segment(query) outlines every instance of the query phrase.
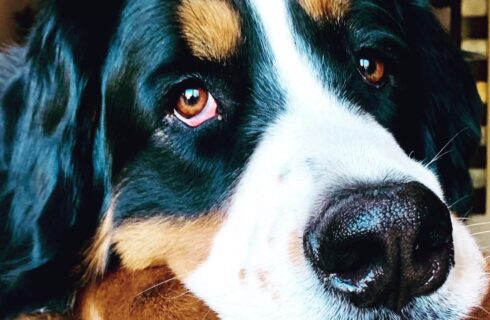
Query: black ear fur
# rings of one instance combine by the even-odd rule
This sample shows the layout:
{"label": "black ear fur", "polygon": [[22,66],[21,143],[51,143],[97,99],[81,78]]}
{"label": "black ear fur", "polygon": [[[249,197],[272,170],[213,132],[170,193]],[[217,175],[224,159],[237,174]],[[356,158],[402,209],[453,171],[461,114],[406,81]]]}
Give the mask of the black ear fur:
{"label": "black ear fur", "polygon": [[75,266],[80,262],[80,253],[91,237],[103,215],[110,196],[110,159],[105,136],[104,109],[100,89],[100,74],[118,9],[114,7],[116,1],[98,2],[94,0],[84,1],[52,1],[46,0],[30,39],[24,65],[8,84],[0,98],[0,207],[0,320],[18,312],[47,307],[55,309],[66,307],[79,276],[74,273]]}
{"label": "black ear fur", "polygon": [[[468,162],[473,155],[480,141],[481,131],[482,104],[473,79],[460,51],[443,29],[432,13],[429,4],[424,0],[413,0],[409,1],[400,1],[404,18],[404,28],[411,53],[412,60],[410,64],[412,86],[418,85],[417,92],[410,93],[413,97],[401,119],[404,135],[402,144],[406,150],[425,163],[430,163],[430,168],[436,172],[442,183],[447,202],[456,213],[466,215],[471,212],[473,190],[468,170]],[[421,127],[416,127],[413,123],[421,123]]]}

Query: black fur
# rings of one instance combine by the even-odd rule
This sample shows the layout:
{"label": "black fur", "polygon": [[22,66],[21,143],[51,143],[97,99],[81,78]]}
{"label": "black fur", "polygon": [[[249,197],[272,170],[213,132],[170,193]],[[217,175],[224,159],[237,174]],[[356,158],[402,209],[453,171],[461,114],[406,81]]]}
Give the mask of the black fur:
{"label": "black fur", "polygon": [[[114,194],[119,193],[115,220],[159,214],[187,216],[204,214],[217,208],[227,196],[264,130],[281,111],[284,95],[276,85],[266,47],[259,41],[261,34],[244,1],[235,1],[242,15],[245,42],[238,53],[225,64],[201,61],[193,57],[180,35],[174,12],[178,0],[80,1],[45,0],[27,47],[15,74],[10,71],[1,76],[0,141],[0,318],[45,307],[63,311],[69,307],[80,281],[79,267],[83,251],[90,242]],[[429,163],[440,151],[444,154],[430,166],[440,177],[453,209],[463,214],[471,209],[471,185],[467,171],[468,159],[479,142],[481,107],[474,84],[459,52],[443,32],[424,1],[357,0],[343,24],[317,24],[310,20],[293,4],[295,26],[336,77],[333,81],[335,89],[362,107],[393,133],[406,152]],[[176,92],[186,83],[197,83],[205,86],[218,100],[223,120],[210,122],[194,130],[172,119],[171,114]],[[381,56],[389,62],[390,78],[382,90],[367,86],[356,71],[355,60],[364,49]],[[11,60],[1,57],[0,70],[11,70]],[[164,142],[154,138],[157,133],[167,136]]]}
{"label": "black fur", "polygon": [[[110,162],[105,149],[98,147],[105,145],[105,130],[102,123],[100,100],[100,71],[109,41],[109,33],[115,22],[118,10],[113,5],[107,6],[97,4],[98,10],[91,11],[95,5],[89,1],[68,7],[61,1],[47,1],[29,43],[23,66],[10,82],[2,97],[0,149],[1,154],[0,209],[2,225],[0,244],[0,319],[13,311],[30,310],[47,306],[54,308],[64,305],[74,289],[75,279],[71,279],[74,267],[80,261],[80,250],[92,236],[109,193]],[[58,281],[52,281],[55,274],[64,276]]]}

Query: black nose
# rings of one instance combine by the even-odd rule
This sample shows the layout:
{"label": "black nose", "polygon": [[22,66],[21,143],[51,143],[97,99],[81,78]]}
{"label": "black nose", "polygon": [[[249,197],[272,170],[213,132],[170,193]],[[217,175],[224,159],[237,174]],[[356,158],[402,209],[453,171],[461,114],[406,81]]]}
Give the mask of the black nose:
{"label": "black nose", "polygon": [[445,281],[453,262],[452,227],[448,210],[435,194],[419,183],[412,183],[377,186],[365,186],[340,192],[330,200],[324,212],[312,221],[304,237],[305,252],[318,275],[328,289],[347,298],[358,307],[375,307],[384,306],[398,312],[415,297],[429,294],[439,288]]}

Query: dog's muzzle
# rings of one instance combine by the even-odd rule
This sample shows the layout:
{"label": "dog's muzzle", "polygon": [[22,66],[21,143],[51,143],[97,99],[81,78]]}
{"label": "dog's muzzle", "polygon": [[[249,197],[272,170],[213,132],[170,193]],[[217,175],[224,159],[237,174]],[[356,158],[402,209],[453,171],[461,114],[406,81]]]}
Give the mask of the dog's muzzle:
{"label": "dog's muzzle", "polygon": [[413,182],[401,184],[390,184],[378,186],[361,186],[342,191],[328,201],[325,210],[311,221],[304,237],[305,252],[313,267],[327,289],[346,298],[358,307],[386,307],[398,312],[415,297],[432,293],[444,283],[454,262],[451,221],[448,209],[435,194],[419,183]]}

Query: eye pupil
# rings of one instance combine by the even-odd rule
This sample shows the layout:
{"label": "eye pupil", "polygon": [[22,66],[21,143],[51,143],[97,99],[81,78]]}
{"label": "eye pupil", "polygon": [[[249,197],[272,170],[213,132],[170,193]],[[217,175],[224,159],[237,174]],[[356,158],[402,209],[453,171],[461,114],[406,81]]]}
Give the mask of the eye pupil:
{"label": "eye pupil", "polygon": [[359,64],[360,62],[360,66],[363,70],[368,71],[370,66],[370,61],[367,59],[360,59]]}
{"label": "eye pupil", "polygon": [[188,86],[188,87],[180,89],[177,102],[174,107],[174,116],[189,127],[197,127],[205,122],[218,116],[218,108],[216,100],[213,97],[205,88],[197,86]]}
{"label": "eye pupil", "polygon": [[179,98],[175,107],[175,110],[185,118],[190,118],[195,116],[199,114],[206,106],[209,97],[208,93],[204,88],[194,87],[190,87],[181,91]]}
{"label": "eye pupil", "polygon": [[364,80],[370,84],[374,85],[378,87],[382,86],[384,82],[385,76],[385,66],[383,61],[379,59],[373,59],[369,57],[361,57],[358,61],[358,69],[360,73]]}
{"label": "eye pupil", "polygon": [[364,71],[367,74],[373,74],[376,70],[376,64],[371,62],[371,60],[367,59],[360,59],[360,66]]}
{"label": "eye pupil", "polygon": [[200,98],[200,93],[198,89],[186,89],[183,94],[183,97],[186,104],[190,106],[194,106],[199,103],[201,96]]}

